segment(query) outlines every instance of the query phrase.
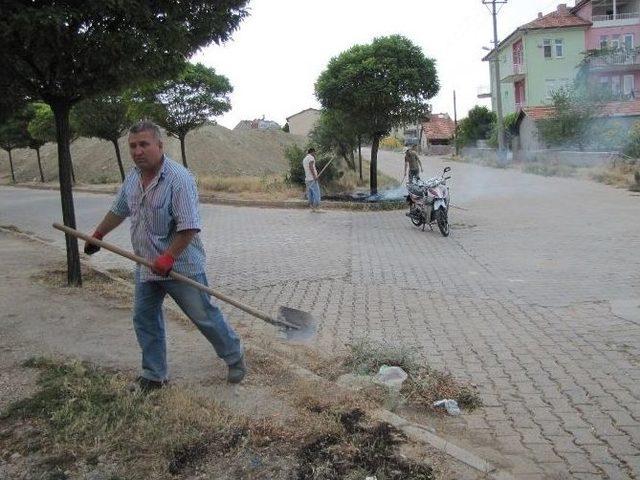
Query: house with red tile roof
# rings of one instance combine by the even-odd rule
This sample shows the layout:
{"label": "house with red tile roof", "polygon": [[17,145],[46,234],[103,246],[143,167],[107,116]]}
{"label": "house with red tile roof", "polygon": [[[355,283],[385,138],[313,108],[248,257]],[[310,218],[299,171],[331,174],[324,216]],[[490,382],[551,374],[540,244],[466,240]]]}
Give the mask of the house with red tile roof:
{"label": "house with red tile roof", "polygon": [[431,115],[427,121],[423,122],[422,127],[421,149],[423,153],[442,154],[446,154],[450,153],[451,147],[455,133],[455,123],[447,113],[436,113]]}
{"label": "house with red tile roof", "polygon": [[[627,131],[640,119],[640,100],[631,100],[629,101],[613,101],[595,105],[594,120],[599,130],[615,129]],[[518,144],[514,149],[526,151],[533,151],[540,150],[546,147],[540,138],[538,128],[538,122],[552,117],[557,110],[552,106],[525,106],[520,110],[516,123],[516,127],[519,133]],[[617,148],[623,148],[620,144]]]}
{"label": "house with red tile roof", "polygon": [[[544,148],[537,136],[536,122],[552,115],[555,111],[550,105],[553,91],[573,84],[578,74],[586,75],[590,88],[606,93],[613,101],[599,107],[596,121],[602,123],[603,128],[628,128],[640,118],[640,90],[640,49],[636,45],[640,36],[640,0],[578,0],[573,8],[567,8],[566,4],[559,4],[556,10],[546,15],[539,13],[537,18],[519,27],[513,32],[482,60],[499,63],[503,114],[518,112],[519,142],[520,149],[531,150]],[[492,101],[495,110],[496,79],[492,67],[491,85]]]}

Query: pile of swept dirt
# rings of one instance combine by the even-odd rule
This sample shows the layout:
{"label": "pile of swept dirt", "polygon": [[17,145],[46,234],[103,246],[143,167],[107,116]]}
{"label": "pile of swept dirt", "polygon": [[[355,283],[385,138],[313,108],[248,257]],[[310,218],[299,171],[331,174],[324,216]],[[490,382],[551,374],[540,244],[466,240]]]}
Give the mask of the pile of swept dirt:
{"label": "pile of swept dirt", "polygon": [[[186,152],[189,168],[199,176],[213,175],[232,176],[278,174],[285,173],[289,168],[284,154],[284,147],[293,144],[304,146],[306,138],[280,131],[242,130],[236,131],[217,125],[207,125],[188,134],[186,138]],[[72,160],[77,181],[81,183],[103,183],[118,182],[120,178],[116,160],[115,150],[112,143],[96,139],[80,138],[71,144]],[[40,180],[35,149],[17,149],[11,152],[17,183]],[[45,181],[55,181],[58,177],[57,144],[49,143],[40,149]],[[181,163],[180,144],[176,138],[165,137],[165,151],[175,160]],[[0,181],[5,182],[10,181],[9,157],[6,151],[0,151]],[[125,171],[132,167],[127,145],[127,135],[120,139],[119,143]]]}

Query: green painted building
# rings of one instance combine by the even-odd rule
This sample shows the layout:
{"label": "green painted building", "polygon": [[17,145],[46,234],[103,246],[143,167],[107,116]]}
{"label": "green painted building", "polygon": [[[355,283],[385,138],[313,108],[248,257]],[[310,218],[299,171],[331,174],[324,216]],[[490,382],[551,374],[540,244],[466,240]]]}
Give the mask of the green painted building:
{"label": "green painted building", "polygon": [[573,83],[578,71],[577,66],[581,63],[585,49],[585,32],[591,26],[591,22],[572,13],[564,4],[560,4],[556,11],[544,16],[540,13],[537,19],[518,28],[498,45],[497,54],[495,48],[483,60],[488,61],[491,67],[491,85],[492,107],[496,111],[496,81],[492,62],[498,57],[503,115],[515,112],[525,106],[537,106],[549,104],[551,100],[551,94],[554,90]]}

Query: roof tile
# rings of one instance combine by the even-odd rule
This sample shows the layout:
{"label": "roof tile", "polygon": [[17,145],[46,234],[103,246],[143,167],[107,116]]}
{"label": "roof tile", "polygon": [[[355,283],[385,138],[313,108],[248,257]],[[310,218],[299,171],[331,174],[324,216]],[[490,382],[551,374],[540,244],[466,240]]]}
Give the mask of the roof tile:
{"label": "roof tile", "polygon": [[455,125],[447,113],[442,114],[432,114],[429,121],[423,123],[424,133],[427,139],[449,139],[453,137],[455,132]]}

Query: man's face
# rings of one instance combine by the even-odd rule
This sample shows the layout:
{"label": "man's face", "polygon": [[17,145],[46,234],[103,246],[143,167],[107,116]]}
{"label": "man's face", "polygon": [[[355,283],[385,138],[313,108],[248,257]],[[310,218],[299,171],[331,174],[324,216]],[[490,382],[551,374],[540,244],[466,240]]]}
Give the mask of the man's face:
{"label": "man's face", "polygon": [[152,131],[144,131],[130,134],[128,139],[131,157],[137,167],[144,171],[154,171],[158,169],[162,162],[163,150],[163,146],[161,140],[155,137]]}

